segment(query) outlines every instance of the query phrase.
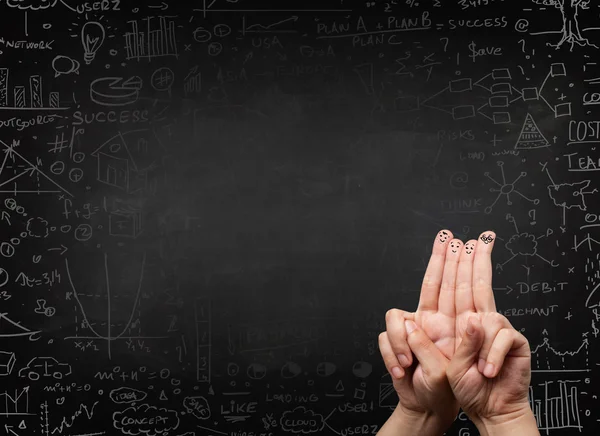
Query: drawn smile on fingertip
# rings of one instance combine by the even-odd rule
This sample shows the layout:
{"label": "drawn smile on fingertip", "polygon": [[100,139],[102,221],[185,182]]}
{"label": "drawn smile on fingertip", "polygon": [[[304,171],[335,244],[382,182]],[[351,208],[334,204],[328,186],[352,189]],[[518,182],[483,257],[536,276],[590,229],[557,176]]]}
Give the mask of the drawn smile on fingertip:
{"label": "drawn smile on fingertip", "polygon": [[450,243],[451,252],[456,254],[461,247],[461,243],[457,241],[454,241]]}
{"label": "drawn smile on fingertip", "polygon": [[444,243],[449,239],[449,235],[448,232],[444,231],[440,231],[438,234],[439,240],[440,243]]}
{"label": "drawn smile on fingertip", "polygon": [[469,255],[473,253],[473,248],[474,250],[475,244],[473,243],[468,243],[466,244],[465,245],[465,250],[466,254],[470,254]]}
{"label": "drawn smile on fingertip", "polygon": [[489,244],[495,240],[491,234],[489,235],[483,234],[480,238],[485,244]]}

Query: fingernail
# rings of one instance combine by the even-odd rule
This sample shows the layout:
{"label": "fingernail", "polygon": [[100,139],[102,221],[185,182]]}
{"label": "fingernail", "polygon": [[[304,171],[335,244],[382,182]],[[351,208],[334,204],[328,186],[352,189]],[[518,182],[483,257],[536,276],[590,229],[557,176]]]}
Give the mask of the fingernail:
{"label": "fingernail", "polygon": [[409,320],[405,320],[405,327],[407,331],[408,334],[412,333],[417,327],[415,323],[413,321]]}
{"label": "fingernail", "polygon": [[402,371],[400,367],[393,367],[391,371],[394,377],[395,377],[398,379],[402,378],[403,374],[403,369]]}
{"label": "fingernail", "polygon": [[484,375],[491,378],[493,376],[494,372],[494,365],[491,363],[487,363],[486,367],[485,365]]}
{"label": "fingernail", "polygon": [[467,328],[466,331],[468,335],[473,335],[475,334],[475,330],[474,321],[471,319],[469,319],[467,324]]}
{"label": "fingernail", "polygon": [[480,358],[478,362],[478,368],[479,372],[483,374],[486,365],[486,361],[485,360]]}
{"label": "fingernail", "polygon": [[409,362],[408,357],[403,354],[398,354],[400,355],[397,355],[398,360],[402,367],[407,367],[409,366]]}

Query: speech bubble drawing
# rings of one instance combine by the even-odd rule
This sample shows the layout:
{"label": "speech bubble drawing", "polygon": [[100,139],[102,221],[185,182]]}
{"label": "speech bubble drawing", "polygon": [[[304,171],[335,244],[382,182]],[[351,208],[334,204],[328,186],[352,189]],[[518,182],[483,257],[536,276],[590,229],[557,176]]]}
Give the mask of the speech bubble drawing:
{"label": "speech bubble drawing", "polygon": [[74,74],[79,74],[80,63],[76,60],[75,60],[63,55],[57,55],[52,62],[52,67],[55,73],[55,78],[61,75]]}
{"label": "speech bubble drawing", "polygon": [[127,387],[121,387],[112,390],[109,394],[110,399],[117,404],[124,404],[142,401],[147,397],[147,393],[139,390]]}

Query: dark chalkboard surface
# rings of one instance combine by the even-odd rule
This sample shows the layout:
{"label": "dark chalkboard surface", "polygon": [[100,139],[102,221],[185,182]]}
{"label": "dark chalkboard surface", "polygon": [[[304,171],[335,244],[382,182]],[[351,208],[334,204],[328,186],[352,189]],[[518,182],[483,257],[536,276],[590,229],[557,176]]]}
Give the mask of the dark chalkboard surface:
{"label": "dark chalkboard surface", "polygon": [[[370,0],[318,0],[267,2],[256,0],[97,0],[2,0],[0,7],[0,339],[0,435],[266,436],[304,434],[349,436],[375,434],[398,402],[376,346],[387,308],[414,310],[434,235],[445,227],[465,241],[490,228],[499,235],[494,256],[497,308],[529,338],[533,352],[531,402],[542,434],[598,434],[600,257],[599,155],[600,55],[599,5],[588,0]],[[465,436],[477,432],[462,414],[447,434]]]}

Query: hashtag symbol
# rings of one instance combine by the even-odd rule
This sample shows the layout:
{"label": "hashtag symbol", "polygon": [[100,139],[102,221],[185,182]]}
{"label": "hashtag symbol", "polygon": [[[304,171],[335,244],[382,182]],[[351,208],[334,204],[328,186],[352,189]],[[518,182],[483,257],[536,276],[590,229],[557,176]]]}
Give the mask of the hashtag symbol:
{"label": "hashtag symbol", "polygon": [[59,139],[59,134],[55,135],[55,140],[47,144],[53,146],[49,151],[55,153],[56,153],[60,152],[66,148],[68,148],[68,144],[67,146],[68,141],[64,139],[64,133],[61,133]]}

